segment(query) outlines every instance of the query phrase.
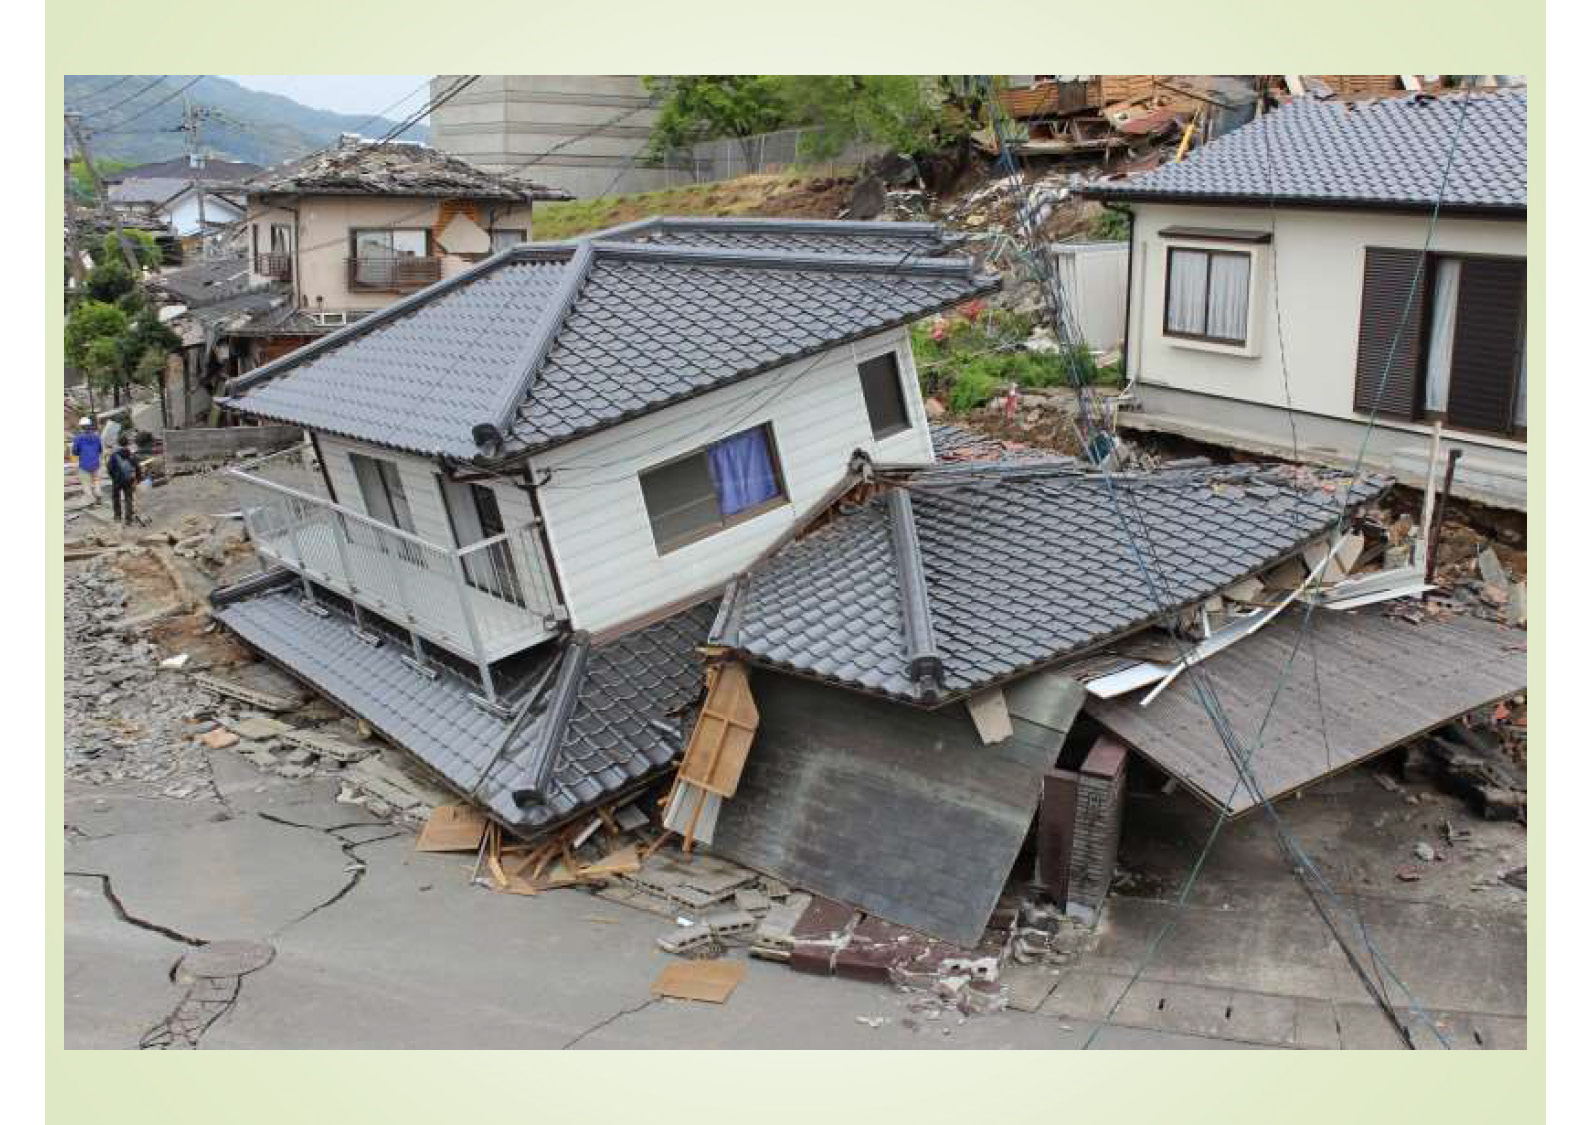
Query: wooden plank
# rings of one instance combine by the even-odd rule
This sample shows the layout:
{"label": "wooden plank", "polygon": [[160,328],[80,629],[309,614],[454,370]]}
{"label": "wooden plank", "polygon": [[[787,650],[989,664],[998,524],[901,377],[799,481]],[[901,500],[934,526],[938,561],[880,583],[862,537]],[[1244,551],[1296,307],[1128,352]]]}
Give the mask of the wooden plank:
{"label": "wooden plank", "polygon": [[1013,729],[1003,690],[997,687],[970,696],[965,703],[980,737],[985,745],[1001,742],[1013,735]]}
{"label": "wooden plank", "polygon": [[716,1003],[724,1003],[745,976],[746,964],[740,961],[702,960],[698,961],[679,961],[669,964],[652,984],[651,991],[654,995]]}
{"label": "wooden plank", "polygon": [[706,791],[726,798],[733,797],[759,722],[759,716],[744,665],[734,662],[709,668],[707,695],[678,772],[678,777]]}
{"label": "wooden plank", "polygon": [[416,841],[416,850],[423,852],[472,852],[478,850],[486,833],[487,819],[471,806],[455,804],[435,807]]}

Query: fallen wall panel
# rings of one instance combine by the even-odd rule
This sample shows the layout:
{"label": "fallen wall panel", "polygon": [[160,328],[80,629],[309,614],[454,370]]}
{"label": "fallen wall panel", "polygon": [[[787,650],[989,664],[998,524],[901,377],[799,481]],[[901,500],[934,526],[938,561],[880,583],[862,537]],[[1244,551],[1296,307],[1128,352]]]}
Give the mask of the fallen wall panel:
{"label": "fallen wall panel", "polygon": [[[1525,632],[1468,617],[1410,623],[1372,608],[1350,612],[1316,611],[1300,644],[1304,610],[1292,609],[1262,630],[1199,665],[1244,751],[1251,753],[1250,767],[1263,794],[1271,800],[1411,739],[1455,717],[1526,689]],[[1141,706],[1142,691],[1108,700],[1090,697],[1085,710],[1100,723],[1218,810],[1231,798],[1230,816],[1245,814],[1259,803],[1246,786],[1237,786],[1238,773],[1198,694],[1198,669],[1188,671],[1149,706]],[[1285,667],[1292,666],[1257,747],[1254,741]]]}
{"label": "fallen wall panel", "polygon": [[968,947],[981,936],[1028,832],[1048,770],[1053,766],[1063,735],[1037,726],[994,745],[983,745],[964,706],[929,712],[775,673],[757,672],[751,685],[762,719],[734,798],[722,803],[711,851],[900,925]]}

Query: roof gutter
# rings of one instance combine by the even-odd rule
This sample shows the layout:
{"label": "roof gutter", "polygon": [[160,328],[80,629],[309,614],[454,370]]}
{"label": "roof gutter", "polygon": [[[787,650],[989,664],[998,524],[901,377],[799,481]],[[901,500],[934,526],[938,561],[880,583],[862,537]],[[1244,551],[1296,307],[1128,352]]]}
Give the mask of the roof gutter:
{"label": "roof gutter", "polygon": [[[1163,192],[1126,188],[1115,189],[1095,187],[1078,189],[1079,197],[1103,203],[1133,203],[1243,207],[1272,205],[1273,201],[1268,195],[1236,195],[1217,193]],[[1280,209],[1335,210],[1428,214],[1435,201],[1401,200],[1395,201],[1348,199],[1308,196],[1278,197],[1273,202]],[[1528,216],[1525,206],[1453,203],[1444,200],[1441,205],[1444,216],[1524,220]]]}

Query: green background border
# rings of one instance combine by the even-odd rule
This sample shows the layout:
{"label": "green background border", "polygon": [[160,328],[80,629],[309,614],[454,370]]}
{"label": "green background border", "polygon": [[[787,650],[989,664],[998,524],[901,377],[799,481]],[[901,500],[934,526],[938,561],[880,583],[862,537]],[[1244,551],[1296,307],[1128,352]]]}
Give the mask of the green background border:
{"label": "green background border", "polygon": [[[689,1061],[665,1052],[590,1052],[563,1056],[433,1051],[422,1061],[387,1052],[96,1052],[63,1050],[62,492],[46,474],[46,569],[50,597],[46,739],[46,1082],[50,1121],[115,1125],[428,1119],[451,1123],[486,1116],[672,1123],[728,1117],[761,1124],[809,1117],[815,1100],[848,1118],[877,1113],[884,1120],[1076,1119],[1092,1111],[1120,1120],[1324,1122],[1528,1122],[1544,1118],[1544,755],[1538,745],[1530,773],[1529,1050],[1426,1057],[1364,1052],[1032,1053],[957,1053],[953,1062],[934,1052],[725,1053]],[[46,8],[46,230],[61,231],[62,79],[66,73],[255,72],[346,73],[352,60],[379,57],[389,72],[637,73],[700,72],[1142,72],[1523,73],[1530,77],[1529,364],[1545,372],[1543,122],[1544,2],[1344,0],[1329,4],[1151,0],[1083,5],[1062,0],[891,4],[805,0],[760,12],[747,3],[619,0],[592,5],[488,1],[456,6],[401,0],[368,3],[291,0],[232,6],[181,0],[50,0]],[[1530,394],[1530,678],[1535,729],[1544,723],[1544,386]],[[61,306],[47,300],[47,448],[60,442]],[[45,284],[59,293],[64,263],[48,238]]]}

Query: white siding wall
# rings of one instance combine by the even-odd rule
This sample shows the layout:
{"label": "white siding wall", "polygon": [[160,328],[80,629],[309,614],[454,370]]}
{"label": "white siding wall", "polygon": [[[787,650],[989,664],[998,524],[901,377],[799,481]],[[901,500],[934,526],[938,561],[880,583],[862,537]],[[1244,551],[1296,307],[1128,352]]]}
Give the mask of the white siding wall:
{"label": "white siding wall", "polygon": [[[882,463],[930,463],[934,456],[906,333],[897,330],[756,377],[556,449],[535,461],[537,480],[552,472],[539,494],[571,618],[576,627],[599,632],[720,584],[748,563],[843,477],[851,452],[861,448]],[[661,556],[654,543],[638,477],[640,471],[765,421],[772,425],[790,503]],[[913,427],[880,442],[873,441],[856,363],[890,349],[896,351]]]}

